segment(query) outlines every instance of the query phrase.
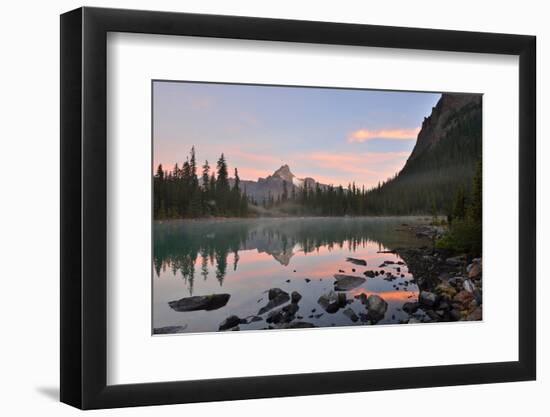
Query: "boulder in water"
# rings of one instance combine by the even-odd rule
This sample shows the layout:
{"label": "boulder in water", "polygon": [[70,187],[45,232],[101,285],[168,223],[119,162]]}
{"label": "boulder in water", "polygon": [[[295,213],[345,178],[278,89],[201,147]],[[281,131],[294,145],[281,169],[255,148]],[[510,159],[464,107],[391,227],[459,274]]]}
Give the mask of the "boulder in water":
{"label": "boulder in water", "polygon": [[181,312],[203,310],[209,311],[218,309],[226,305],[230,297],[230,294],[210,294],[212,295],[185,297],[179,300],[171,301],[168,303],[171,308],[176,311]]}

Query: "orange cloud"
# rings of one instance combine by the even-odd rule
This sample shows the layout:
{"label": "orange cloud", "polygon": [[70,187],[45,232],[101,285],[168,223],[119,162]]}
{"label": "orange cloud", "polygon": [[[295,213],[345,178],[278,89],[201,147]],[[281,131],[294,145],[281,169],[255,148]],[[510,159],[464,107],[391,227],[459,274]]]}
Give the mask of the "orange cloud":
{"label": "orange cloud", "polygon": [[356,142],[361,143],[369,140],[376,139],[389,139],[406,140],[415,139],[420,131],[419,127],[415,128],[407,129],[382,129],[378,130],[360,129],[353,132],[348,136],[348,142],[352,143]]}

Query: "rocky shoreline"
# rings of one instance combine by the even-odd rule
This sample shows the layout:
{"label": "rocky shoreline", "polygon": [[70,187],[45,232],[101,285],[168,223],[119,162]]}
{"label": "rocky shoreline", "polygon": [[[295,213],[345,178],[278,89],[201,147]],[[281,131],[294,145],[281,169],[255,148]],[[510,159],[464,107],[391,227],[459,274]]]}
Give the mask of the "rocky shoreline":
{"label": "rocky shoreline", "polygon": [[404,259],[413,275],[420,290],[417,302],[411,302],[403,304],[403,310],[412,315],[408,322],[428,322],[469,321],[482,320],[482,258],[469,259],[464,255],[452,257],[443,252],[424,247],[425,248],[395,250]]}

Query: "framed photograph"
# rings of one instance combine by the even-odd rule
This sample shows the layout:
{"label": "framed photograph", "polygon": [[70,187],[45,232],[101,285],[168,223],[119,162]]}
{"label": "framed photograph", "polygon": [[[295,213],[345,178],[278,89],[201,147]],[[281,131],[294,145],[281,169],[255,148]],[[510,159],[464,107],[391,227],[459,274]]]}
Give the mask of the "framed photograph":
{"label": "framed photograph", "polygon": [[536,233],[535,148],[535,37],[528,36],[289,20],[93,8],[81,8],[61,15],[61,401],[85,409],[533,380],[536,376],[535,257]]}

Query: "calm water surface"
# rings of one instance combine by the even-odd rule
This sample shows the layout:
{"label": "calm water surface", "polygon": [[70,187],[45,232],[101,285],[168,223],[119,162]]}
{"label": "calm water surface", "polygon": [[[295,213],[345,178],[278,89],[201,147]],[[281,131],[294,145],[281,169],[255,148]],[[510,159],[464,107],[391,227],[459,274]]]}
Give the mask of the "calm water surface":
{"label": "calm water surface", "polygon": [[[391,265],[379,267],[385,261],[402,261],[397,255],[379,252],[396,248],[426,245],[426,241],[419,240],[404,226],[424,220],[411,217],[389,218],[297,218],[275,219],[189,220],[154,222],[153,296],[153,327],[182,326],[190,333],[217,331],[221,322],[232,314],[242,318],[254,315],[268,302],[267,290],[276,287],[288,292],[297,291],[302,295],[297,315],[304,317],[299,320],[311,323],[317,326],[337,326],[364,325],[359,321],[354,323],[340,310],[333,314],[326,313],[317,302],[320,296],[333,290],[334,274],[343,273],[362,277],[365,270],[385,270],[397,275],[399,279],[389,282],[380,277],[369,278],[359,287],[345,293],[353,302],[348,306],[358,314],[365,311],[365,306],[353,297],[361,293],[380,295],[388,304],[388,310],[379,324],[397,323],[409,315],[399,310],[406,301],[417,301],[418,287],[409,280],[413,278],[405,265]],[[230,293],[230,299],[224,307],[210,311],[177,312],[169,307],[168,302],[190,296],[215,294]],[[265,320],[239,326],[241,330],[262,329],[268,326]],[[367,266],[355,265],[345,260],[349,256],[367,261]]]}

